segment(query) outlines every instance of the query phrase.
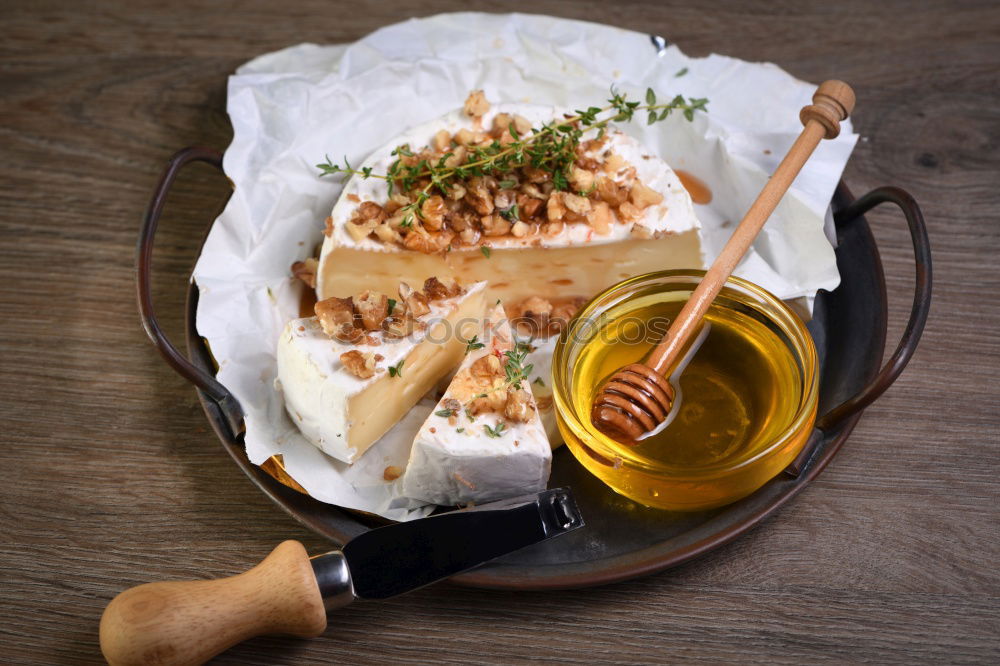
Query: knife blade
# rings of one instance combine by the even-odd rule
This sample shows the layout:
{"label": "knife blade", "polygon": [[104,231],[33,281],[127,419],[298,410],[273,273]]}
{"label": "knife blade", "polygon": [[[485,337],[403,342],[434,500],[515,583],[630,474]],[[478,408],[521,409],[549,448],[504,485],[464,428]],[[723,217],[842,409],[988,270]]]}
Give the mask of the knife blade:
{"label": "knife blade", "polygon": [[138,664],[199,664],[241,641],[262,634],[276,633],[307,637],[319,635],[326,629],[326,612],[357,600],[381,600],[409,592],[480,565],[495,558],[585,526],[570,489],[559,488],[370,530],[349,541],[343,548],[311,558],[298,541],[285,541],[253,569],[228,579],[201,581],[149,583],[121,592],[106,608],[100,623],[100,646],[111,666]]}
{"label": "knife blade", "polygon": [[475,567],[505,554],[583,526],[583,520],[569,489],[554,489],[455,511],[425,519],[378,528],[357,536],[340,550],[312,558],[312,566],[328,608],[336,607],[355,599],[384,599],[408,592]]}

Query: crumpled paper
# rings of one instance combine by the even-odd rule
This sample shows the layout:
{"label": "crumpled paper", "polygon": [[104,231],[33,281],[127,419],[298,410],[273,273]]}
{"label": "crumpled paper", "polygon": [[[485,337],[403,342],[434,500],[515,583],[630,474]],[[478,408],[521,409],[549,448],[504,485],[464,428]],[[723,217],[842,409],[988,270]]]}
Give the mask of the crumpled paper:
{"label": "crumpled paper", "polygon": [[[327,155],[360,164],[369,152],[408,127],[430,120],[461,105],[470,90],[482,88],[491,101],[522,101],[580,108],[603,103],[612,84],[639,100],[649,86],[664,100],[676,94],[709,98],[708,112],[687,123],[679,114],[648,128],[640,118],[622,127],[675,167],[688,171],[706,183],[714,194],[709,206],[695,206],[703,225],[707,260],[712,260],[801,129],[797,111],[809,102],[816,86],[795,79],[775,65],[746,62],[718,55],[690,59],[675,46],[660,46],[649,35],[590,23],[541,16],[458,13],[411,20],[380,29],[354,44],[326,46],[303,44],[259,57],[241,66],[228,82],[228,108],[235,136],[224,157],[224,169],[236,189],[211,230],[193,274],[200,291],[196,328],[208,341],[219,364],[218,379],[238,398],[246,414],[246,453],[256,465],[280,452],[288,473],[318,500],[402,521],[426,515],[432,508],[406,499],[381,476],[386,465],[404,466],[411,440],[431,405],[421,404],[353,466],[327,457],[303,438],[285,414],[280,394],[274,387],[276,342],[286,321],[297,316],[300,287],[288,276],[291,263],[312,254],[341,187],[339,181],[318,177],[315,165]],[[833,289],[840,283],[829,234],[829,201],[857,139],[847,120],[838,139],[822,142],[736,272],[786,299],[802,297],[810,302],[817,289]]]}

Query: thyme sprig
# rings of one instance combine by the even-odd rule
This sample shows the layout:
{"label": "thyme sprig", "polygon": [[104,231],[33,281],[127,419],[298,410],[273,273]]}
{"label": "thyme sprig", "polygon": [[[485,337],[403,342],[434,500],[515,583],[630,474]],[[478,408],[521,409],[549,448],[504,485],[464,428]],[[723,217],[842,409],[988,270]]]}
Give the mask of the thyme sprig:
{"label": "thyme sprig", "polygon": [[[463,164],[448,166],[448,160],[455,155],[449,151],[436,160],[419,159],[407,143],[392,151],[393,160],[386,174],[374,174],[371,167],[353,168],[345,157],[343,167],[326,156],[326,162],[317,164],[321,176],[344,173],[388,180],[390,196],[396,186],[406,193],[418,188],[417,200],[406,206],[403,226],[412,225],[413,217],[434,189],[446,195],[455,182],[471,177],[489,175],[502,177],[521,167],[541,169],[551,174],[554,186],[560,190],[568,189],[569,171],[576,159],[576,150],[585,134],[596,131],[598,138],[602,138],[610,122],[630,122],[636,113],[645,112],[648,125],[664,120],[675,111],[680,111],[688,121],[693,120],[695,111],[706,110],[708,102],[707,98],[689,98],[679,95],[664,103],[658,103],[655,92],[650,88],[646,91],[645,104],[629,100],[626,95],[612,87],[608,102],[604,107],[591,106],[559,121],[554,121],[532,129],[530,135],[522,137],[511,122],[508,130],[514,141],[503,145],[496,139],[489,146],[472,146]],[[515,218],[518,211],[507,210]]]}

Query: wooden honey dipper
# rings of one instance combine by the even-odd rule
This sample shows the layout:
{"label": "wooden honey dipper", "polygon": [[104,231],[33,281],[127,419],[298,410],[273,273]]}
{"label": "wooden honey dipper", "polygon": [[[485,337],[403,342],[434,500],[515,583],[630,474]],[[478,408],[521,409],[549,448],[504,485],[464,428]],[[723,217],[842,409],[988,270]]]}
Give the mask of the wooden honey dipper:
{"label": "wooden honey dipper", "polygon": [[699,330],[702,319],[736,266],[742,258],[821,139],[833,139],[839,135],[841,121],[847,118],[854,108],[855,94],[848,84],[835,80],[822,82],[813,96],[813,103],[800,111],[800,118],[804,128],[701,281],[694,290],[667,332],[644,362],[631,364],[620,369],[602,387],[593,405],[591,417],[595,426],[610,436],[634,441],[657,428],[670,413],[675,392],[667,378],[693,335]]}

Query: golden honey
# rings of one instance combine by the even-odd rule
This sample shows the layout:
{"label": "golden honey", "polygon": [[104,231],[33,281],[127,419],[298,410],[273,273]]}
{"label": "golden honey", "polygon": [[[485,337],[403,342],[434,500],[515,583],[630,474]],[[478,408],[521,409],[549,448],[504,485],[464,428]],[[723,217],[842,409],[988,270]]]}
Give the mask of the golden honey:
{"label": "golden honey", "polygon": [[734,277],[705,316],[711,329],[680,376],[676,415],[662,431],[635,444],[621,444],[597,430],[589,420],[590,409],[602,383],[624,365],[643,359],[670,325],[702,273],[669,271],[630,279],[595,298],[565,332],[556,351],[554,375],[560,430],[573,453],[586,468],[615,490],[643,504],[677,510],[705,509],[731,502],[752,492],[792,462],[808,438],[816,413],[816,358],[814,346],[801,321],[774,297],[758,287]]}

